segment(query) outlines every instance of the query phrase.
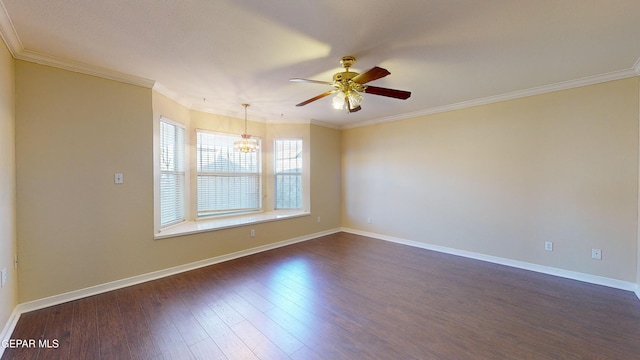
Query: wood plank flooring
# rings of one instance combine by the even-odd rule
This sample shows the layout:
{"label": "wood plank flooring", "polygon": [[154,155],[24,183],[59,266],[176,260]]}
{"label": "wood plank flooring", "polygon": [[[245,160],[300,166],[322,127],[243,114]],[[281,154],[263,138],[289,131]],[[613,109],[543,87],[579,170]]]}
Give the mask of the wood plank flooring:
{"label": "wood plank flooring", "polygon": [[409,247],[346,233],[339,233],[130,287],[23,314],[16,326],[12,339],[56,340],[57,348],[6,348],[3,359],[397,359],[640,359],[640,302],[633,293]]}

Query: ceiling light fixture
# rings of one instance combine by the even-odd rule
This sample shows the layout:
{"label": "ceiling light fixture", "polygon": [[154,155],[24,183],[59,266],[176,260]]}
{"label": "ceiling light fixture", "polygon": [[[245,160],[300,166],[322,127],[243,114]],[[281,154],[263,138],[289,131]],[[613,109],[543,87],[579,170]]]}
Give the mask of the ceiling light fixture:
{"label": "ceiling light fixture", "polygon": [[332,104],[333,108],[337,110],[341,110],[345,109],[350,112],[352,112],[359,107],[362,102],[363,98],[356,90],[348,89],[344,91],[339,91],[333,99]]}
{"label": "ceiling light fixture", "polygon": [[241,104],[245,110],[245,123],[244,132],[241,136],[241,140],[234,141],[234,151],[237,151],[245,153],[255,152],[259,150],[258,140],[253,138],[247,132],[247,107],[251,105],[247,104]]}
{"label": "ceiling light fixture", "polygon": [[295,105],[300,107],[330,95],[335,94],[332,100],[332,108],[339,110],[346,110],[350,113],[361,110],[361,104],[363,100],[361,93],[365,93],[405,100],[411,96],[411,92],[407,91],[364,85],[370,82],[384,77],[391,74],[388,70],[376,66],[368,70],[361,74],[349,70],[355,61],[354,56],[345,56],[340,61],[345,71],[334,74],[332,82],[306,79],[300,78],[291,78],[290,81],[329,85],[335,88]]}

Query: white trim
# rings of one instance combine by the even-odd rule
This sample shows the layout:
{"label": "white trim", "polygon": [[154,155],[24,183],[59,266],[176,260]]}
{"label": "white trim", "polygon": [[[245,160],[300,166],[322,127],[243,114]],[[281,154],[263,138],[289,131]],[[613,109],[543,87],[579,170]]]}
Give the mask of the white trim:
{"label": "white trim", "polygon": [[488,262],[541,273],[585,282],[634,292],[640,300],[640,291],[637,284],[630,282],[604,277],[577,272],[536,264],[504,258],[467,251],[410,240],[348,228],[341,228],[342,231],[346,232],[410,246],[434,251]]}
{"label": "white trim", "polygon": [[[636,243],[637,243],[636,258],[636,286],[635,293],[638,298],[640,298],[640,177],[638,177],[638,181],[636,195],[637,224]],[[636,62],[634,66],[636,72],[640,72],[640,58]],[[640,102],[638,105],[638,120],[640,123]],[[640,174],[640,156],[638,156],[638,170]],[[640,127],[638,130],[637,139],[640,140]],[[636,151],[636,155],[640,155],[640,147]]]}
{"label": "white trim", "polygon": [[63,69],[70,71],[99,77],[148,88],[153,88],[155,81],[148,79],[92,65],[48,55],[25,49],[20,39],[4,4],[1,0],[0,1],[0,36],[4,41],[9,51],[14,58],[22,60]]}
{"label": "white trim", "polygon": [[14,58],[23,48],[23,46],[21,42],[5,7],[2,0],[0,0],[0,38],[2,38],[6,45],[9,51]]}
{"label": "white trim", "polygon": [[[538,272],[635,292],[636,296],[640,299],[640,286],[633,283],[538,265],[439,246],[347,228],[337,228],[265,245],[170,268],[106,283],[20,304],[14,310],[0,333],[0,341],[8,339],[13,332],[21,314],[32,311],[126,287],[185,272],[192,270],[293,244],[340,232],[346,232],[425,249],[499,264]],[[5,349],[0,345],[0,358]]]}
{"label": "white trim", "polygon": [[1,345],[4,340],[8,340],[10,336],[13,332],[20,316],[20,314],[17,306],[11,314],[8,319],[5,325],[0,333],[0,359],[4,353],[5,347]]}
{"label": "white trim", "polygon": [[297,217],[310,216],[310,212],[303,210],[276,210],[267,212],[255,212],[247,214],[226,216],[210,217],[203,217],[190,221],[184,221],[162,228],[159,232],[154,235],[154,239],[157,240],[193,234],[220,230],[238,227],[269,222],[292,219]]}
{"label": "white trim", "polygon": [[312,119],[310,122],[310,124],[324,127],[334,129],[339,130],[343,128],[343,126],[338,124],[321,121]]}
{"label": "white trim", "polygon": [[60,58],[27,50],[23,50],[13,55],[17,59],[37,63],[43,65],[50,66],[70,71],[98,77],[152,89],[154,85],[155,81],[133,75],[91,65]]}
{"label": "white trim", "polygon": [[572,80],[507,93],[493,96],[465,101],[457,103],[430,108],[414,112],[385,117],[351,124],[342,125],[340,129],[349,129],[396,121],[414,118],[467,108],[537,95],[586,86],[638,76],[640,73],[640,63],[636,63],[633,69],[624,70]]}
{"label": "white trim", "polygon": [[637,60],[632,68],[638,76],[639,74],[640,76],[640,58],[637,59],[639,60]]}
{"label": "white trim", "polygon": [[165,269],[131,277],[97,285],[56,295],[19,304],[16,308],[17,313],[20,314],[56,305],[75,300],[134,285],[201,268],[207,266],[228,261],[297,243],[336,233],[342,231],[338,228],[336,228],[273,243],[235,252]]}
{"label": "white trim", "polygon": [[[158,87],[158,89],[162,89],[162,94],[177,102],[191,110],[215,115],[224,116],[240,119],[244,119],[244,113],[235,111],[215,109],[204,104],[189,102],[189,100],[178,95],[169,95],[175,93],[163,87]],[[253,112],[248,121],[269,124],[310,124],[312,120],[304,118],[279,116],[271,115],[266,115]]]}
{"label": "white trim", "polygon": [[[18,59],[55,67],[75,72],[96,76],[153,89],[184,106],[189,109],[219,115],[238,117],[235,112],[226,112],[209,108],[201,104],[195,103],[183,96],[152,80],[91,65],[51,56],[24,49],[13,24],[4,5],[0,0],[0,36],[4,41],[13,57]],[[640,75],[640,57],[630,69],[616,71],[604,74],[516,91],[498,95],[430,108],[414,112],[379,118],[352,124],[339,125],[311,119],[292,118],[283,123],[310,123],[336,129],[348,129],[418,117],[519,98],[616,80]],[[260,118],[256,116],[251,121],[280,123],[280,120],[271,120],[271,118]]]}
{"label": "white trim", "polygon": [[163,85],[158,82],[155,82],[152,89],[158,93],[161,94],[174,101],[186,108],[191,110],[191,105],[187,98],[181,96],[177,93],[169,89]]}
{"label": "white trim", "polygon": [[[169,268],[98,285],[23,303],[17,305],[8,320],[0,334],[0,344],[2,340],[8,340],[13,332],[21,314],[79,299],[134,285],[166,277],[211,265],[224,262],[297,243],[340,232],[341,228],[335,228],[274,243],[264,245],[232,253]],[[0,345],[0,357],[2,357],[5,348]]]}

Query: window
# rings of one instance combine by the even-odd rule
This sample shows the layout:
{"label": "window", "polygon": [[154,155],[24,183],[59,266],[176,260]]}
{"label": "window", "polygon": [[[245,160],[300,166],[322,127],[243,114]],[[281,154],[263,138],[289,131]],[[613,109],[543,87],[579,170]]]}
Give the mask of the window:
{"label": "window", "polygon": [[[264,152],[244,153],[234,151],[233,145],[240,135],[217,131],[216,121],[206,123],[213,128],[205,129],[190,128],[190,118],[172,120],[160,115],[153,123],[154,193],[154,239],[162,239],[265,222],[276,221],[310,215],[309,173],[310,154],[306,140],[310,137],[309,127],[285,124],[265,125],[260,137],[255,137]],[[263,199],[270,199],[269,204],[263,203]],[[184,125],[176,120],[185,120]],[[263,147],[262,141],[269,142]]]}
{"label": "window", "polygon": [[203,216],[236,213],[261,210],[261,152],[250,153],[234,152],[233,147],[233,142],[239,139],[238,135],[209,132],[202,130],[197,130],[196,160],[197,164],[197,216]]}
{"label": "window", "polygon": [[182,126],[162,118],[160,121],[160,223],[161,227],[173,224],[185,220],[185,156],[184,152],[185,146],[185,130]]}
{"label": "window", "polygon": [[274,143],[275,171],[275,209],[303,209],[302,196],[302,160],[303,156],[302,139],[276,139]]}

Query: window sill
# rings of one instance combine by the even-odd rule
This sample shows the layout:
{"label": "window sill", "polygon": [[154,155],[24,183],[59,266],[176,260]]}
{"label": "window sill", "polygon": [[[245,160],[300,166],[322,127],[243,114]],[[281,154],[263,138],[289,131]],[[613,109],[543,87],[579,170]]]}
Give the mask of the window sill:
{"label": "window sill", "polygon": [[301,210],[274,210],[276,211],[249,214],[219,218],[183,222],[166,228],[155,234],[154,239],[161,239],[199,233],[231,228],[254,224],[276,221],[305,216],[310,216],[309,212]]}

